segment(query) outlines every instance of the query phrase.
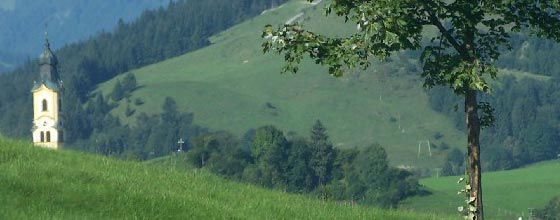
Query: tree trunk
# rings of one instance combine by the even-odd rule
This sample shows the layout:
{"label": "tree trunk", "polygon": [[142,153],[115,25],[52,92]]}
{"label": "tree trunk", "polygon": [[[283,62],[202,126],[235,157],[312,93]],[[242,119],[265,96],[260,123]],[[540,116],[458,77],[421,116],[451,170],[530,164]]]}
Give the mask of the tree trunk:
{"label": "tree trunk", "polygon": [[467,129],[468,141],[467,168],[469,179],[469,183],[471,187],[470,196],[475,198],[474,205],[476,209],[474,220],[483,220],[483,212],[482,193],[481,176],[480,153],[480,145],[479,141],[480,131],[480,123],[477,110],[477,90],[468,89],[465,95],[465,105]]}

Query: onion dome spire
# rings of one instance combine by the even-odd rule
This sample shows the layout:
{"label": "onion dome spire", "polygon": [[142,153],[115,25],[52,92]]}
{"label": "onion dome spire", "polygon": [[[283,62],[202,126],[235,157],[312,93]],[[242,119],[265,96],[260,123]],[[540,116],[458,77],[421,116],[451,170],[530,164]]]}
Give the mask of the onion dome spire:
{"label": "onion dome spire", "polygon": [[56,57],[50,48],[50,44],[48,38],[48,34],[49,33],[45,32],[45,37],[44,50],[39,57],[40,72],[39,77],[39,82],[35,82],[34,89],[42,84],[43,84],[49,88],[55,90],[59,90],[61,87],[61,82],[59,78],[58,70],[57,69],[58,61]]}

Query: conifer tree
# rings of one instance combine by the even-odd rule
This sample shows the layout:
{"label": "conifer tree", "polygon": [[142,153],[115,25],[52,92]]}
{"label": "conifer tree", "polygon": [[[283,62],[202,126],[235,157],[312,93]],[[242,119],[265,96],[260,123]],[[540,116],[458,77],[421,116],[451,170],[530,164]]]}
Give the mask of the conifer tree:
{"label": "conifer tree", "polygon": [[115,84],[111,93],[111,98],[115,101],[117,102],[123,99],[125,94],[125,92],[121,83],[118,79],[117,82]]}
{"label": "conifer tree", "polygon": [[317,120],[313,127],[311,131],[310,144],[312,151],[312,156],[310,161],[310,165],[314,172],[316,176],[319,185],[323,185],[329,182],[331,178],[332,170],[335,157],[333,148],[332,144],[328,140],[328,136],[326,130],[320,121],[321,120]]}
{"label": "conifer tree", "polygon": [[123,78],[122,85],[123,89],[125,92],[125,93],[129,94],[137,88],[137,81],[135,76],[133,73],[129,73]]}

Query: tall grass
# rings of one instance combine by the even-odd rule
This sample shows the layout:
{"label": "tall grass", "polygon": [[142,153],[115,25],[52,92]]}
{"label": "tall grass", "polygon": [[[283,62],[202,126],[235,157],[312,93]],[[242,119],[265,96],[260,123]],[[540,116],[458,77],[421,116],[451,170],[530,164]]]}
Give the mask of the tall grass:
{"label": "tall grass", "polygon": [[55,219],[59,220],[70,219],[381,219],[385,220],[447,219],[433,215],[398,211],[389,211],[359,206],[351,207],[315,200],[307,197],[268,190],[224,180],[204,171],[190,172],[179,171],[173,167],[155,166],[142,163],[121,161],[105,157],[64,150],[56,151],[38,148],[22,142],[6,140],[0,140],[0,219]]}

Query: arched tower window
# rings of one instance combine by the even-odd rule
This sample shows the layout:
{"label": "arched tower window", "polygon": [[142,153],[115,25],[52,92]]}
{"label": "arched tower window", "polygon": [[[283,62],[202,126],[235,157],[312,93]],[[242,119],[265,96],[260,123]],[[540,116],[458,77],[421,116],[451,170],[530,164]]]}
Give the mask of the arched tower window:
{"label": "arched tower window", "polygon": [[44,142],[45,140],[45,136],[43,131],[41,131],[40,134],[40,142]]}
{"label": "arched tower window", "polygon": [[42,111],[46,111],[48,110],[47,106],[48,108],[47,104],[47,100],[45,99],[44,99],[42,101]]}
{"label": "arched tower window", "polygon": [[46,142],[50,142],[50,136],[51,138],[50,134],[50,131],[47,131],[46,134]]}

